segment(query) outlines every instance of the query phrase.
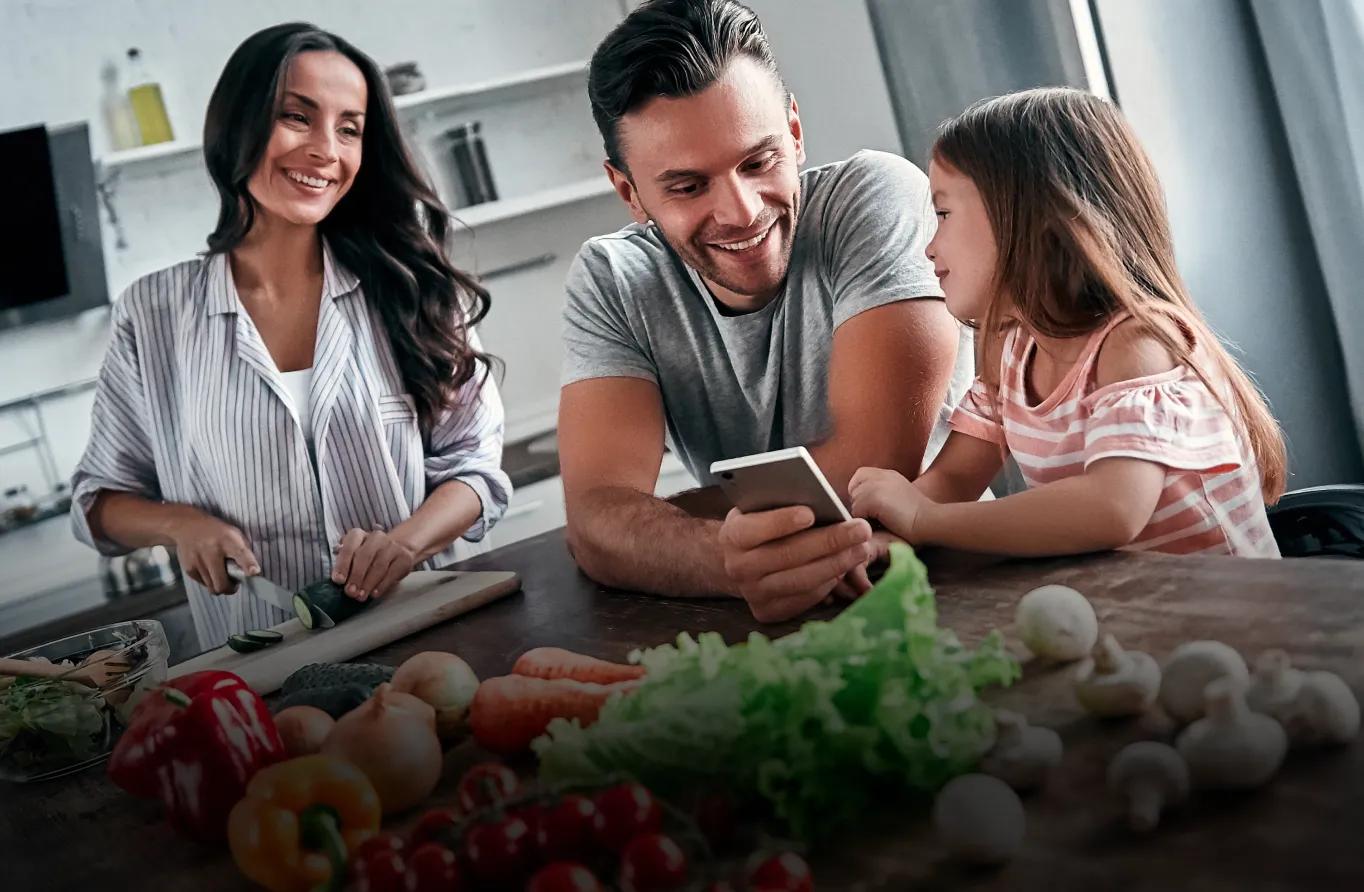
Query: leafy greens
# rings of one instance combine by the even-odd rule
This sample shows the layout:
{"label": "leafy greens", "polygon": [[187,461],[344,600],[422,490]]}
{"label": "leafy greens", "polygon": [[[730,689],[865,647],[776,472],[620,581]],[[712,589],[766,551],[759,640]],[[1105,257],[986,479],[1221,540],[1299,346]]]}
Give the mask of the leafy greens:
{"label": "leafy greens", "polygon": [[755,632],[742,644],[727,646],[718,633],[680,634],[675,642],[630,655],[649,670],[645,680],[631,694],[608,701],[596,722],[585,729],[575,720],[556,719],[535,743],[542,781],[552,784],[601,784],[624,774],[665,791],[723,782],[738,794],[762,796],[795,835],[806,837],[853,817],[888,789],[933,791],[954,776],[971,770],[995,739],[992,713],[976,696],[985,686],[1011,684],[1020,673],[997,630],[973,650],[962,645],[952,631],[940,628],[926,569],[907,545],[892,546],[892,566],[874,588],[833,620],[806,622],[799,631],[775,641]]}

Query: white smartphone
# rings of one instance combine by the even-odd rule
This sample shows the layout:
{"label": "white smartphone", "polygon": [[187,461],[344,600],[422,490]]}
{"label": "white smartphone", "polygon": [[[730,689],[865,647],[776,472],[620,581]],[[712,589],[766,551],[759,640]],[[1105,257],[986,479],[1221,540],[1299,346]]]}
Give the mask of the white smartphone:
{"label": "white smartphone", "polygon": [[712,462],[710,470],[734,506],[747,513],[800,505],[808,507],[814,512],[816,525],[826,525],[851,520],[851,516],[807,450],[803,446]]}

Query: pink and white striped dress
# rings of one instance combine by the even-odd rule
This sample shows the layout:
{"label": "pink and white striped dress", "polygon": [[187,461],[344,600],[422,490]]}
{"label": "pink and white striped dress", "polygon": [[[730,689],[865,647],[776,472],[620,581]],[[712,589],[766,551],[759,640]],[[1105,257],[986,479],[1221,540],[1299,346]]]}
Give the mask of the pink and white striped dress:
{"label": "pink and white striped dress", "polygon": [[1003,417],[1001,425],[985,383],[978,378],[949,421],[955,431],[1004,446],[1014,458],[1029,488],[1082,474],[1090,464],[1103,458],[1128,457],[1163,465],[1167,470],[1162,493],[1148,524],[1124,550],[1147,550],[1178,554],[1199,553],[1274,558],[1280,554],[1268,524],[1257,465],[1227,413],[1193,371],[1182,365],[1162,373],[1095,387],[1096,358],[1107,334],[1126,317],[1118,316],[1091,336],[1080,358],[1057,388],[1038,405],[1029,405],[1024,375],[1037,343],[1021,326],[1006,335],[1002,348],[999,404]]}

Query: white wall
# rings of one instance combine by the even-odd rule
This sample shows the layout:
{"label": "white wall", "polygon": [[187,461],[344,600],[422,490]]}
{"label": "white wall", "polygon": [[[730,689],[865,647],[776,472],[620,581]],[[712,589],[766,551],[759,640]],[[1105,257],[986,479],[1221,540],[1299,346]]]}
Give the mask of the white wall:
{"label": "white wall", "polygon": [[855,0],[748,0],[747,4],[759,14],[784,78],[797,100],[806,133],[808,165],[816,165],[842,159],[865,147],[899,153],[902,149],[866,3]]}
{"label": "white wall", "polygon": [[1179,263],[1195,299],[1218,331],[1244,349],[1244,364],[1256,374],[1288,436],[1293,487],[1359,480],[1364,474],[1350,418],[1339,349],[1282,126],[1248,9],[1236,0],[1141,0],[1099,0],[1098,9],[1118,99],[1160,171],[1169,206]]}

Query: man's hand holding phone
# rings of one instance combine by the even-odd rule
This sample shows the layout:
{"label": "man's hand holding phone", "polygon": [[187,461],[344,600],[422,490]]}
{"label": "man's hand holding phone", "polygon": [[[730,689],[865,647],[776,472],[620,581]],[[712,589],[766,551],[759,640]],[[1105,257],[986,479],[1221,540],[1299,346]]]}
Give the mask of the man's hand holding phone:
{"label": "man's hand holding phone", "polygon": [[747,601],[755,618],[764,623],[791,619],[833,596],[855,598],[870,588],[865,565],[878,556],[869,523],[851,517],[805,448],[797,447],[715,462],[710,469],[736,508],[729,513],[720,531],[725,571],[734,592]]}
{"label": "man's hand holding phone", "polygon": [[820,604],[833,593],[852,598],[862,593],[855,578],[845,581],[850,574],[859,574],[867,587],[865,567],[875,556],[871,527],[865,520],[857,519],[814,528],[814,512],[807,506],[793,506],[751,513],[733,509],[726,518],[720,532],[725,571],[735,592],[747,602],[753,615],[760,622],[778,622],[797,616]]}

